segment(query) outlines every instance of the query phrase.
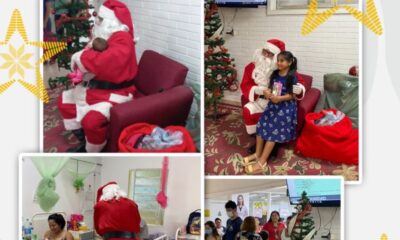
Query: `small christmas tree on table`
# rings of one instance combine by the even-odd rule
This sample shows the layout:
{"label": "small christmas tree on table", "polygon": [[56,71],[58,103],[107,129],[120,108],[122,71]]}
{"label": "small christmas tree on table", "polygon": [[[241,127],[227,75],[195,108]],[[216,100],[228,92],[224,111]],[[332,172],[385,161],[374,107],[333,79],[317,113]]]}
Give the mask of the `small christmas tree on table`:
{"label": "small christmas tree on table", "polygon": [[238,88],[237,77],[237,72],[233,63],[234,59],[230,57],[228,50],[223,46],[225,42],[222,37],[223,27],[218,11],[218,7],[214,0],[205,0],[205,20],[204,27],[205,47],[206,51],[204,55],[204,64],[205,70],[204,74],[205,82],[205,102],[206,108],[213,107],[213,118],[216,119],[219,117],[217,106],[219,102],[223,97],[223,91],[227,89],[235,92]]}
{"label": "small christmas tree on table", "polygon": [[[83,49],[87,44],[91,36],[91,30],[94,22],[90,19],[92,15],[89,12],[89,10],[95,8],[88,3],[88,0],[72,0],[61,4],[55,8],[55,12],[62,9],[67,11],[68,13],[61,14],[60,18],[56,22],[56,29],[63,29],[56,34],[57,40],[67,42],[68,44],[66,49],[57,55],[57,63],[59,68],[64,68],[71,71],[70,61],[73,54]],[[67,76],[62,76],[64,77],[49,78],[49,87],[54,88],[60,84],[68,88],[70,84],[70,82]],[[96,16],[95,11],[92,16]]]}
{"label": "small christmas tree on table", "polygon": [[297,213],[295,213],[293,217],[293,221],[295,221],[295,223],[291,232],[290,235],[291,240],[302,240],[311,239],[314,237],[315,233],[315,226],[313,218],[311,214],[312,207],[305,191],[303,191],[301,198],[298,205],[296,207]]}

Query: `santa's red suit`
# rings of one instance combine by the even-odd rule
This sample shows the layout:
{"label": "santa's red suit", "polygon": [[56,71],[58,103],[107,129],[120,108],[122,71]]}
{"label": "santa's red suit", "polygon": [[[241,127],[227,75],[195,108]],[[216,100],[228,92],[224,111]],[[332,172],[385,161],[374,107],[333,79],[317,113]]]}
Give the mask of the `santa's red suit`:
{"label": "santa's red suit", "polygon": [[123,192],[115,182],[110,182],[98,189],[97,194],[97,202],[94,207],[94,225],[96,232],[106,240],[129,240],[139,239],[141,217],[136,203],[126,197],[126,193]]}
{"label": "santa's red suit", "polygon": [[131,100],[135,92],[135,88],[132,81],[136,75],[138,68],[134,42],[133,25],[130,12],[126,5],[117,0],[106,0],[99,10],[98,15],[93,32],[94,37],[100,37],[107,40],[108,48],[101,52],[88,47],[81,51],[74,54],[71,59],[71,66],[74,68],[79,68],[85,75],[84,79],[88,80],[86,84],[79,84],[70,90],[64,91],[58,100],[58,106],[64,121],[64,125],[67,130],[75,130],[83,128],[86,141],[86,151],[91,152],[100,152],[106,144],[106,135],[110,113],[110,108],[116,104],[126,102]]}
{"label": "santa's red suit", "polygon": [[[263,97],[263,91],[268,89],[271,75],[277,68],[277,57],[280,52],[285,50],[285,43],[277,39],[271,39],[266,42],[262,49],[257,49],[254,55],[254,61],[248,64],[245,68],[241,84],[242,98],[241,100],[243,108],[243,118],[246,128],[247,134],[254,134],[256,131],[256,126],[262,113],[264,112],[269,101]],[[295,97],[301,100],[305,93],[304,81],[299,74],[297,74],[298,84],[292,87],[295,94],[300,94]],[[271,59],[266,57],[262,54],[263,49],[264,49],[275,55]]]}

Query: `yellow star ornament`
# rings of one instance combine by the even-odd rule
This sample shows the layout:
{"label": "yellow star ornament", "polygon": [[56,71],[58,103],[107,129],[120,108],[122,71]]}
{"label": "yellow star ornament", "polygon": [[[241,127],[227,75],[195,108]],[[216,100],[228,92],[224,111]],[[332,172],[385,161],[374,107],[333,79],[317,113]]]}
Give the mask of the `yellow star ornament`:
{"label": "yellow star ornament", "polygon": [[[8,75],[10,80],[0,85],[0,94],[8,89],[12,85],[17,82],[19,83],[29,91],[41,100],[46,103],[50,100],[44,85],[43,78],[40,71],[41,64],[66,48],[67,44],[64,42],[47,42],[29,41],[27,36],[22,17],[18,9],[15,9],[12,14],[11,18],[4,41],[0,41],[0,45],[8,45],[8,53],[0,53],[0,57],[5,61],[0,65],[0,69],[8,69]],[[25,46],[33,46],[43,48],[44,55],[32,65],[29,61],[33,55],[33,53],[25,53]],[[25,69],[32,69],[35,68],[35,74],[36,80],[34,85],[24,80],[25,76]],[[10,43],[11,37],[17,32],[24,42],[20,47],[16,48]],[[17,74],[21,79],[17,80],[13,78]]]}
{"label": "yellow star ornament", "polygon": [[[305,17],[301,31],[302,35],[307,35],[314,31],[318,27],[325,22],[340,9],[344,9],[348,12],[355,18],[376,34],[381,35],[383,34],[383,30],[382,25],[377,12],[375,5],[374,0],[367,0],[366,5],[367,9],[366,14],[353,7],[348,5],[342,5],[338,4],[331,8],[322,12],[323,13],[318,13],[318,0],[311,0],[308,11]],[[351,4],[352,0],[349,0],[347,2]],[[335,5],[337,0],[334,0]]]}

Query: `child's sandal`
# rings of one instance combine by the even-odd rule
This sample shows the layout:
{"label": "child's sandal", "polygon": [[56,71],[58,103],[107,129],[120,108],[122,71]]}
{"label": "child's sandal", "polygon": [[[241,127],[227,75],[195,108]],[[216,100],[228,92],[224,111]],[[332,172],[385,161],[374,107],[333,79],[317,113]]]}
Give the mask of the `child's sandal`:
{"label": "child's sandal", "polygon": [[258,160],[257,162],[250,164],[249,165],[245,167],[245,170],[246,174],[251,175],[255,175],[262,174],[267,171],[267,163],[265,163],[262,165]]}
{"label": "child's sandal", "polygon": [[253,154],[248,156],[244,158],[243,159],[243,166],[247,166],[253,162],[257,160],[257,157],[255,153]]}

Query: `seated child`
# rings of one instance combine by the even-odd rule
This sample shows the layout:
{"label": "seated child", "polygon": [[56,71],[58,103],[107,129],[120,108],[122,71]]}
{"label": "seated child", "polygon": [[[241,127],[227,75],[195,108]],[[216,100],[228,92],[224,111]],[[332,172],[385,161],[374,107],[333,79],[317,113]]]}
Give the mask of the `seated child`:
{"label": "seated child", "polygon": [[[69,74],[68,73],[68,78],[71,80],[74,85],[78,85],[79,84],[84,80],[86,80],[86,81],[90,80],[91,76],[90,74],[90,77],[87,73],[87,77],[84,79],[84,75],[79,69],[75,69],[74,71]],[[89,44],[89,48],[91,45],[91,48],[97,51],[101,52],[107,49],[108,47],[107,41],[105,39],[97,37]]]}
{"label": "seated child", "polygon": [[269,89],[265,90],[264,93],[265,99],[270,100],[256,127],[256,152],[244,159],[245,165],[245,172],[248,174],[261,174],[267,171],[267,161],[276,143],[285,143],[293,140],[296,138],[297,116],[297,105],[293,91],[293,85],[297,84],[296,72],[297,70],[297,60],[291,52],[285,51],[278,54],[278,69],[273,72],[270,79]]}

